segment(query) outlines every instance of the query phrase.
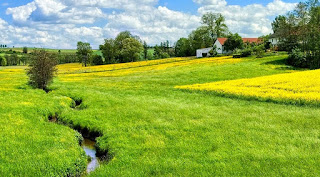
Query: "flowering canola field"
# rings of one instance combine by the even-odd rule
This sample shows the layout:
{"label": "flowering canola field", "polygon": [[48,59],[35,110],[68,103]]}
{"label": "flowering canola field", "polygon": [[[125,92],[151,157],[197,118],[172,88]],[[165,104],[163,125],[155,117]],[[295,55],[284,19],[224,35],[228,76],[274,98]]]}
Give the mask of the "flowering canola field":
{"label": "flowering canola field", "polygon": [[60,76],[60,81],[80,81],[92,78],[99,77],[112,77],[123,76],[131,74],[143,72],[160,70],[164,70],[168,68],[184,66],[192,65],[197,64],[206,64],[215,65],[230,64],[237,63],[242,61],[242,59],[234,59],[229,56],[225,57],[203,58],[200,59],[188,57],[182,58],[175,58],[156,60],[146,61],[127,63],[115,64],[96,66],[92,66],[84,68],[81,64],[67,64],[58,66],[58,72]]}
{"label": "flowering canola field", "polygon": [[297,103],[302,104],[307,103],[311,103],[320,104],[320,70],[312,70],[314,71],[296,72],[297,73],[283,74],[261,77],[250,79],[243,79],[210,83],[181,86],[176,86],[176,88],[181,89],[197,90],[206,91],[212,91],[220,94],[229,95],[242,96],[266,101],[268,100],[284,102]]}

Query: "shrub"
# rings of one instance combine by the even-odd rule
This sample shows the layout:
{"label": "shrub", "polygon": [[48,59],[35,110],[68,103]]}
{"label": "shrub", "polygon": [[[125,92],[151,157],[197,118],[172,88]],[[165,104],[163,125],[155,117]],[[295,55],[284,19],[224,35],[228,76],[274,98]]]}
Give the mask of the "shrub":
{"label": "shrub", "polygon": [[247,57],[251,55],[252,55],[252,49],[251,48],[247,48],[243,50],[239,53],[241,53],[241,57]]}
{"label": "shrub", "polygon": [[306,56],[305,55],[299,48],[294,48],[296,49],[293,49],[289,55],[288,60],[287,59],[288,64],[289,64],[296,67],[306,68],[308,67],[307,60]]}
{"label": "shrub", "polygon": [[91,61],[92,65],[103,65],[103,60],[101,56],[96,54],[91,56]]}
{"label": "shrub", "polygon": [[166,52],[161,52],[161,58],[170,58],[170,55]]}
{"label": "shrub", "polygon": [[233,58],[241,58],[241,50],[239,49],[235,49],[233,52]]}
{"label": "shrub", "polygon": [[7,66],[7,62],[5,57],[1,56],[0,57],[0,66]]}
{"label": "shrub", "polygon": [[218,55],[216,54],[218,54],[216,50],[216,45],[214,48],[209,51],[210,56],[213,57]]}
{"label": "shrub", "polygon": [[52,80],[56,71],[56,66],[58,62],[56,57],[52,54],[48,53],[43,49],[41,50],[35,50],[33,55],[31,57],[31,62],[27,71],[27,75],[29,76],[29,82],[33,87],[41,89],[46,90],[48,85]]}
{"label": "shrub", "polygon": [[148,52],[147,56],[147,60],[151,60],[154,59],[153,53],[152,52]]}
{"label": "shrub", "polygon": [[256,55],[257,58],[263,58],[264,54],[265,54],[265,50],[264,45],[261,45],[254,47],[254,51]]}

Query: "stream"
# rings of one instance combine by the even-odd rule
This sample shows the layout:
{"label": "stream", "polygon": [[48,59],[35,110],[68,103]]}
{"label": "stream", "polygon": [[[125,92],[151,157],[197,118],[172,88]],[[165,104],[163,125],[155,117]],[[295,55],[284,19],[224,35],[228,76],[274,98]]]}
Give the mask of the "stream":
{"label": "stream", "polygon": [[83,148],[86,154],[86,155],[90,157],[89,163],[87,165],[87,173],[89,173],[93,171],[98,167],[99,167],[100,163],[99,159],[96,155],[96,150],[94,146],[95,146],[95,142],[89,139],[85,138],[82,144],[82,148]]}
{"label": "stream", "polygon": [[[92,172],[98,168],[103,161],[109,161],[112,157],[108,152],[107,150],[99,151],[97,154],[96,144],[97,143],[91,139],[95,139],[102,135],[98,132],[91,132],[86,128],[82,128],[78,127],[76,128],[69,125],[69,127],[79,132],[84,138],[81,144],[81,146],[85,152],[88,157],[88,162],[86,171],[88,175],[91,171]],[[54,115],[52,115],[48,117],[48,121],[52,123],[59,123],[63,125],[65,125],[59,120],[59,116],[57,113]],[[86,107],[82,105],[82,99],[77,100],[73,99],[75,103],[75,106],[71,107],[75,110],[80,110]]]}

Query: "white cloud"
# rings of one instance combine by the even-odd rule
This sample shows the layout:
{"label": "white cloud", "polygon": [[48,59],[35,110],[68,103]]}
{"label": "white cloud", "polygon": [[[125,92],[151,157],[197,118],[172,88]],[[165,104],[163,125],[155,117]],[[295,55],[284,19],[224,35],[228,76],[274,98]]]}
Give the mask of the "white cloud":
{"label": "white cloud", "polygon": [[160,6],[157,8],[150,8],[144,11],[132,11],[121,13],[110,14],[107,18],[109,22],[105,28],[113,31],[120,30],[128,30],[138,35],[149,43],[154,44],[159,43],[166,40],[173,41],[177,40],[179,37],[183,37],[187,36],[190,32],[200,25],[200,18],[196,16],[192,15],[185,14],[181,12],[173,11],[165,7]]}
{"label": "white cloud", "polygon": [[275,0],[265,6],[255,4],[244,6],[228,5],[226,0],[192,0],[199,5],[198,15],[193,15],[177,11],[171,10],[163,6],[157,6],[159,0],[62,0],[35,0],[30,3],[22,6],[7,9],[6,13],[12,16],[14,23],[9,24],[0,18],[0,29],[5,32],[0,34],[0,43],[4,43],[17,46],[43,47],[64,48],[75,48],[77,41],[83,41],[90,42],[95,49],[102,43],[104,38],[114,37],[120,32],[124,30],[129,30],[134,34],[139,36],[150,44],[156,44],[166,40],[173,42],[177,40],[181,37],[186,37],[193,30],[200,26],[201,15],[207,12],[221,12],[226,18],[226,22],[232,32],[237,32],[246,37],[257,36],[271,32],[271,22],[270,17],[292,10],[295,4],[291,3],[286,3],[280,0]]}
{"label": "white cloud", "polygon": [[277,15],[284,14],[291,10],[293,10],[297,3],[286,3],[280,0],[275,0],[271,2],[265,6],[258,4],[254,4],[248,5],[243,7],[238,5],[227,5],[226,0],[192,0],[195,2],[203,6],[198,9],[199,14],[203,14],[207,12],[221,13],[225,16],[226,20],[226,24],[228,25],[231,32],[236,32],[243,36],[248,37],[258,37],[262,35],[268,34],[272,32],[271,25],[271,18]]}
{"label": "white cloud", "polygon": [[31,2],[26,5],[13,8],[8,8],[6,12],[8,14],[12,14],[13,20],[21,22],[23,22],[27,21],[27,20],[34,10],[36,10],[36,6],[35,2]]}

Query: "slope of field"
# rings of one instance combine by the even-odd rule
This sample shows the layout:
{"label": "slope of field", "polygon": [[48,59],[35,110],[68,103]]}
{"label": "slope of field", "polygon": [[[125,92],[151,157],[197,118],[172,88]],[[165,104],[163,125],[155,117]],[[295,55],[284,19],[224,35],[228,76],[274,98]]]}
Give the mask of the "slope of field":
{"label": "slope of field", "polygon": [[[76,153],[79,148],[72,130],[61,125],[46,124],[45,118],[52,113],[57,113],[62,121],[76,126],[99,132],[103,135],[97,139],[100,148],[109,150],[113,157],[111,161],[102,165],[89,176],[282,176],[317,176],[320,169],[320,138],[320,131],[318,127],[320,123],[320,109],[313,107],[303,107],[223,97],[207,94],[203,92],[187,92],[173,88],[177,85],[187,85],[257,77],[292,72],[291,70],[281,63],[287,56],[274,56],[261,59],[247,58],[237,62],[219,64],[211,62],[165,67],[173,62],[149,66],[126,68],[110,71],[92,69],[84,72],[82,66],[73,66],[79,69],[60,73],[51,88],[52,91],[47,94],[42,91],[32,89],[26,86],[27,78],[21,71],[11,70],[10,85],[6,86],[6,91],[0,90],[1,98],[0,103],[1,125],[4,130],[0,132],[1,147],[0,173],[6,176],[15,175],[20,173],[24,176],[62,176],[67,169],[73,172],[77,165],[71,163],[81,164],[85,157],[81,159],[81,153]],[[83,100],[83,109],[79,110],[70,109],[69,97]],[[29,133],[28,140],[21,140],[16,132]],[[14,124],[31,121],[26,127],[27,132]],[[33,151],[32,142],[38,140],[38,148]],[[11,162],[16,156],[15,152],[19,152],[20,164],[18,160]],[[39,169],[32,169],[33,164],[40,165]],[[0,82],[1,86],[7,84],[8,80]],[[41,132],[42,126],[47,126],[45,132]],[[20,169],[13,169],[17,162]],[[63,136],[66,141],[57,141]],[[119,71],[128,73],[120,76]],[[51,147],[55,147],[54,152],[50,153]],[[29,104],[19,104],[20,100]],[[41,169],[41,173],[31,173]],[[163,69],[153,69],[157,66]],[[5,75],[9,75],[4,68]]]}
{"label": "slope of field", "polygon": [[138,73],[150,71],[165,70],[169,68],[187,66],[199,64],[216,65],[231,64],[241,62],[241,59],[234,59],[231,57],[219,57],[215,58],[205,58],[201,59],[193,58],[173,58],[157,60],[145,61],[131,63],[127,63],[107,65],[102,66],[82,67],[81,64],[69,64],[61,65],[57,68],[61,76],[60,79],[62,81],[71,81],[78,80],[76,81],[92,79],[99,77],[110,77],[123,76]]}
{"label": "slope of field", "polygon": [[287,102],[300,104],[304,104],[308,103],[320,105],[320,70],[315,70],[313,71],[307,71],[288,74],[282,74],[270,76],[261,77],[250,79],[244,79],[229,81],[215,82],[211,83],[190,85],[182,86],[178,86],[175,88],[194,90],[211,91],[223,94],[233,95],[259,99],[260,100],[271,100],[279,102]]}
{"label": "slope of field", "polygon": [[42,91],[28,88],[25,84],[27,78],[23,67],[15,67],[4,68],[0,67],[0,142],[0,176],[57,176],[80,175],[86,167],[86,161],[85,154],[78,145],[77,133],[66,127],[48,123],[48,116],[53,115],[57,112],[66,109],[70,109],[71,100],[65,97],[56,97],[49,95]]}

